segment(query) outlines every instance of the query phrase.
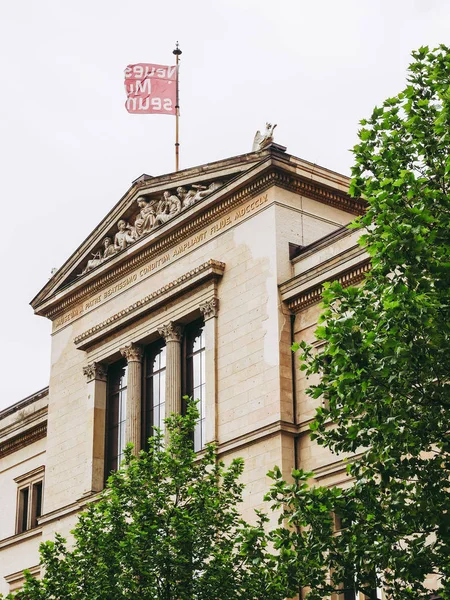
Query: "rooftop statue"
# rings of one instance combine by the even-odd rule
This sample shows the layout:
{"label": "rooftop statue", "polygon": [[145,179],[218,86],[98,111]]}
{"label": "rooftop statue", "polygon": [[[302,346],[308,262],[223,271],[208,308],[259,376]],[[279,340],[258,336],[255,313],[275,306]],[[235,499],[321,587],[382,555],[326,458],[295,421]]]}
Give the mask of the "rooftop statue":
{"label": "rooftop statue", "polygon": [[263,134],[258,130],[255,135],[253,143],[252,151],[254,152],[259,151],[263,149],[270,144],[273,140],[273,132],[277,125],[277,124],[273,125],[270,123],[266,123],[266,128]]}

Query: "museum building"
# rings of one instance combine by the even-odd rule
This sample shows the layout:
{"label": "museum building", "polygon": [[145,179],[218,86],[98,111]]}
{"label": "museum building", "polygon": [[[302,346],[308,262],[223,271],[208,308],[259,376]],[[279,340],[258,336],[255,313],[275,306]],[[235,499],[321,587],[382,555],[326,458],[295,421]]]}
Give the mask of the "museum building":
{"label": "museum building", "polygon": [[194,435],[194,449],[200,452],[205,443],[217,441],[219,455],[226,461],[238,456],[245,458],[243,515],[251,520],[268,486],[267,471],[277,464],[287,476],[295,466],[313,472],[320,485],[348,485],[344,463],[310,440],[308,431],[317,403],[304,393],[307,383],[290,348],[294,340],[313,342],[324,281],[339,280],[345,285],[360,283],[369,267],[369,257],[357,243],[359,233],[345,226],[365,209],[362,201],[348,197],[349,178],[288,154],[286,148],[272,142],[258,151],[156,177],[143,174],[30,303],[36,314],[52,320],[51,368],[48,387],[0,412],[0,592],[7,593],[22,586],[24,568],[40,576],[38,545],[58,532],[67,537],[82,509],[103,489],[107,475],[119,465],[127,441],[139,450],[168,413],[183,411],[183,394],[199,399],[199,416]]}

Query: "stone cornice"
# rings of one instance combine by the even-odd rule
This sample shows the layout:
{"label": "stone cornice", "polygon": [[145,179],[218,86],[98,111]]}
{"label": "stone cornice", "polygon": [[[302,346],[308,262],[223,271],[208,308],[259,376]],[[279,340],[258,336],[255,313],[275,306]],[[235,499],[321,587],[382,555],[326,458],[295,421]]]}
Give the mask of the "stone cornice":
{"label": "stone cornice", "polygon": [[[16,534],[0,540],[0,550],[16,544],[20,543],[33,537],[42,536],[42,529],[41,525],[36,527],[25,531],[19,534]],[[14,573],[10,576],[14,579]]]}
{"label": "stone cornice", "polygon": [[1,443],[0,444],[0,458],[2,458],[41,439],[46,437],[47,433],[47,420],[29,429]]}
{"label": "stone cornice", "polygon": [[361,282],[364,278],[366,274],[371,269],[370,259],[366,258],[364,261],[332,278],[324,278],[324,281],[311,287],[303,291],[298,295],[288,300],[286,303],[290,311],[294,313],[297,313],[314,304],[321,301],[323,290],[323,282],[327,281],[338,281],[343,287],[347,287],[351,285],[355,285]]}
{"label": "stone cornice", "polygon": [[209,279],[222,276],[225,268],[225,263],[211,259],[195,268],[173,281],[152,293],[139,300],[86,331],[74,339],[74,343],[79,349],[84,350],[106,336],[118,329],[152,311],[177,296],[192,288],[201,284]]}
{"label": "stone cornice", "polygon": [[5,418],[10,415],[18,411],[48,395],[49,391],[48,386],[37,392],[2,410],[0,413],[0,420]]}
{"label": "stone cornice", "polygon": [[249,178],[247,182],[243,181],[239,189],[236,182],[234,192],[231,184],[219,189],[207,198],[207,203],[199,202],[193,209],[183,212],[164,226],[151,233],[122,253],[105,262],[104,266],[83,283],[83,278],[38,303],[32,302],[36,312],[53,320],[74,304],[97,292],[106,285],[112,285],[131,270],[137,268],[159,253],[167,251],[207,226],[231,208],[240,204],[273,186],[278,186],[353,214],[361,214],[364,210],[364,203],[360,200],[352,199],[345,193],[301,176],[289,165],[284,161],[276,161],[272,158],[240,176]]}
{"label": "stone cornice", "polygon": [[328,186],[320,185],[316,182],[312,180],[307,180],[301,177],[285,173],[277,173],[276,184],[285,189],[334,207],[356,216],[362,215],[365,211],[366,203],[361,199],[352,198],[347,194],[338,190],[335,190]]}

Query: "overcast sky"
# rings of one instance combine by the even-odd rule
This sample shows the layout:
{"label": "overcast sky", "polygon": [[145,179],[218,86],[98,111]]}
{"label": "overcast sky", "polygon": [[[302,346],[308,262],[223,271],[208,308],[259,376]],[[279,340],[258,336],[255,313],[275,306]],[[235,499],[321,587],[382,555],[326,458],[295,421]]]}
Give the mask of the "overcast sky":
{"label": "overcast sky", "polygon": [[128,63],[145,62],[172,64],[175,40],[183,50],[180,76],[181,130],[181,169],[250,151],[254,134],[268,120],[278,123],[275,139],[295,155],[348,175],[352,160],[349,150],[355,142],[359,119],[368,115],[374,105],[403,88],[411,50],[421,46],[449,42],[450,0],[127,0],[0,0],[0,55],[2,60],[0,86],[0,189],[2,208],[1,342],[0,347],[3,376],[0,394],[0,409],[48,385],[50,354],[50,321],[33,315],[29,302],[48,280],[52,267],[60,267],[142,172],[157,176],[174,170],[174,117],[128,114],[124,108],[123,70]]}

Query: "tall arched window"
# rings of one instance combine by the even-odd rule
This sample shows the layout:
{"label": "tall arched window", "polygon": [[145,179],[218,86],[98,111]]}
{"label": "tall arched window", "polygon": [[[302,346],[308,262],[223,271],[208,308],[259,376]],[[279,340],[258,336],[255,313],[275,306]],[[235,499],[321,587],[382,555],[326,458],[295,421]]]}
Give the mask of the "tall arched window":
{"label": "tall arched window", "polygon": [[205,445],[205,428],[206,410],[205,405],[206,399],[205,392],[206,382],[205,359],[206,354],[205,345],[204,321],[198,321],[186,327],[185,338],[185,380],[184,391],[187,396],[191,397],[198,402],[197,407],[199,411],[199,418],[194,431],[194,451],[200,451]]}
{"label": "tall arched window", "polygon": [[153,427],[157,427],[164,431],[165,406],[166,370],[166,347],[164,341],[162,340],[147,348],[145,356],[144,376],[145,380],[144,385],[144,403],[145,425],[145,443],[153,434]]}
{"label": "tall arched window", "polygon": [[107,441],[106,458],[106,478],[113,471],[117,470],[123,458],[123,452],[125,445],[126,411],[127,381],[127,377],[128,367],[125,361],[121,361],[109,367],[108,376],[107,420],[107,426],[106,437]]}

